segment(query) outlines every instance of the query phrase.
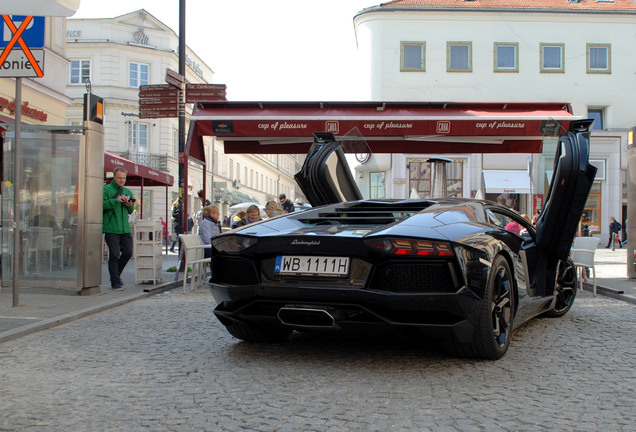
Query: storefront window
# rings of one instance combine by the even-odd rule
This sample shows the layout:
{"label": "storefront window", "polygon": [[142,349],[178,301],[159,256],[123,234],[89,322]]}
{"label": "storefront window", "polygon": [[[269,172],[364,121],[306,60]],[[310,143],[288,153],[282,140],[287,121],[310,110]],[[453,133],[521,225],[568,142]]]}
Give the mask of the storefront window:
{"label": "storefront window", "polygon": [[447,191],[448,197],[462,197],[463,193],[463,164],[460,162],[454,162],[447,164],[446,168],[447,178]]}
{"label": "storefront window", "polygon": [[411,161],[409,164],[410,181],[409,185],[410,187],[410,191],[416,191],[420,198],[431,198],[431,168],[429,163],[422,161]]}
{"label": "storefront window", "polygon": [[370,172],[370,198],[373,199],[381,198],[385,198],[385,172]]}
{"label": "storefront window", "polygon": [[589,234],[600,234],[601,230],[600,224],[601,216],[601,182],[594,182],[589,196],[587,200],[581,220],[581,227],[584,232],[589,231]]}

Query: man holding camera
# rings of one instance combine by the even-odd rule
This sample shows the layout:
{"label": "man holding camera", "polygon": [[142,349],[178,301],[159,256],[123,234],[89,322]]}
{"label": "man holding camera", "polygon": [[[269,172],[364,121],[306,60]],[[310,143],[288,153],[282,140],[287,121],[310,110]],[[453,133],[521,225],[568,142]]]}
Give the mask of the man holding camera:
{"label": "man holding camera", "polygon": [[122,167],[116,167],[113,172],[113,180],[103,188],[103,231],[106,243],[109,249],[109,257],[108,266],[110,277],[111,287],[115,290],[123,291],[123,284],[120,275],[133,254],[133,244],[129,220],[129,216],[134,210],[134,199],[131,191],[124,186],[127,178],[127,170]]}

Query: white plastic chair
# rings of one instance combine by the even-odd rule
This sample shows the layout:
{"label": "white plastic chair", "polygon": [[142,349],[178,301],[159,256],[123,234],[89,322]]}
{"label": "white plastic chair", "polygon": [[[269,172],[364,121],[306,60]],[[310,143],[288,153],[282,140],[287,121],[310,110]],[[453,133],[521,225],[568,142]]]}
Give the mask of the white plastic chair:
{"label": "white plastic chair", "polygon": [[[187,273],[188,267],[192,267],[192,274],[190,284],[190,290],[193,291],[205,280],[208,266],[211,262],[210,258],[204,258],[204,249],[211,249],[211,245],[204,245],[201,240],[198,234],[179,234],[179,238],[181,242],[181,260],[184,260],[184,269],[183,292],[186,293]],[[178,270],[177,275],[178,278]]]}
{"label": "white plastic chair", "polygon": [[594,261],[595,252],[600,240],[599,238],[591,237],[576,237],[574,240],[573,246],[570,252],[570,256],[579,274],[579,289],[582,290],[583,286],[583,277],[585,273],[585,268],[589,268],[592,270],[593,278],[593,295],[596,296],[597,291],[595,265]]}
{"label": "white plastic chair", "polygon": [[53,228],[43,227],[31,227],[29,230],[31,235],[37,240],[38,260],[40,253],[47,253],[49,262],[49,272],[53,271],[52,270],[53,255],[57,250],[60,268],[64,267],[63,259],[64,245],[64,236],[53,236]]}

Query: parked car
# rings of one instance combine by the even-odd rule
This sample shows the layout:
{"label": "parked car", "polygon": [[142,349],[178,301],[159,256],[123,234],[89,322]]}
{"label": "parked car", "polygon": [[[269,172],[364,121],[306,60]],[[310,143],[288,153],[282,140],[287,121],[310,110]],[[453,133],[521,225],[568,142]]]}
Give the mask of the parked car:
{"label": "parked car", "polygon": [[[318,134],[306,160],[296,179],[313,208],[259,223],[216,237],[213,241],[212,276],[209,287],[217,303],[214,314],[235,338],[253,342],[281,342],[295,331],[305,332],[360,331],[409,334],[418,333],[441,340],[453,355],[497,360],[507,352],[514,327],[536,316],[561,317],[572,307],[576,294],[576,271],[567,256],[597,169],[589,164],[589,121],[577,121],[559,140],[550,189],[536,227],[509,208],[484,200],[449,198],[418,200],[363,200],[348,167],[340,143],[328,134]],[[525,228],[520,235],[504,229],[511,220]]]}

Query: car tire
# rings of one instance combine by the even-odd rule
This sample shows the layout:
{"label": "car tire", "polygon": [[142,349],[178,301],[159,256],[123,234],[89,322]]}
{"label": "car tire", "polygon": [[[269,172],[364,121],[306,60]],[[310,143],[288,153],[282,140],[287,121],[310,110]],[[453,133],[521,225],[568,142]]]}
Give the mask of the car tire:
{"label": "car tire", "polygon": [[283,328],[274,328],[254,325],[236,321],[233,321],[225,325],[228,331],[232,336],[248,342],[267,343],[281,342],[287,340],[294,330]]}
{"label": "car tire", "polygon": [[543,314],[545,316],[551,318],[556,318],[564,316],[571,308],[574,302],[577,292],[577,280],[576,269],[572,261],[568,260],[569,261],[560,261],[555,282],[555,300],[553,308]]}
{"label": "car tire", "polygon": [[460,356],[494,360],[501,358],[507,351],[512,336],[515,307],[515,295],[513,277],[508,262],[505,257],[498,255],[493,262],[491,268],[477,326],[473,335],[473,340],[467,343],[462,343],[454,340],[448,345],[453,353]]}

